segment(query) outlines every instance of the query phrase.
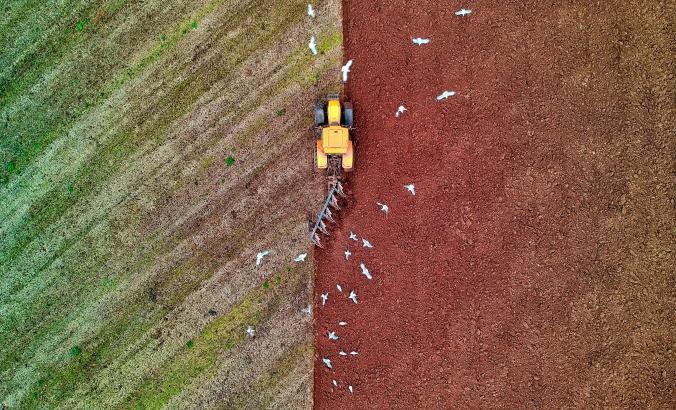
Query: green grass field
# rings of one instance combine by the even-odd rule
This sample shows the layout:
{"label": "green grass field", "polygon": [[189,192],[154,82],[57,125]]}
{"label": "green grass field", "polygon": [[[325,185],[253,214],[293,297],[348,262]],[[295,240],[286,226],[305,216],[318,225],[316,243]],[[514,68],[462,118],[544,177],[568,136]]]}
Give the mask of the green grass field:
{"label": "green grass field", "polygon": [[[291,260],[306,250],[306,215],[321,199],[321,181],[312,178],[309,159],[312,147],[306,131],[315,99],[339,86],[341,51],[340,1],[317,1],[318,17],[312,20],[305,15],[306,2],[292,0],[230,1],[48,1],[16,0],[1,7],[0,26],[0,402],[9,408],[210,408],[308,407],[311,403],[311,319],[301,311],[311,299],[311,261],[299,265]],[[321,55],[312,58],[306,44],[311,34],[317,35]],[[260,269],[254,267],[254,254],[263,249],[273,250]],[[247,324],[257,327],[257,338],[244,338]]]}

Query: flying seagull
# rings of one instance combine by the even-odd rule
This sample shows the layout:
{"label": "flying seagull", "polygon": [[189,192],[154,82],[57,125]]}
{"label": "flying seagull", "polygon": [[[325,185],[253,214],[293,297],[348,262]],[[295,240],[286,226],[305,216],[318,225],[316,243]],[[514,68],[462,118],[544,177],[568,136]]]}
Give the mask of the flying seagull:
{"label": "flying seagull", "polygon": [[420,46],[421,45],[430,43],[431,40],[428,38],[424,38],[416,37],[418,38],[413,38],[412,41],[415,44]]}
{"label": "flying seagull", "polygon": [[464,16],[469,14],[473,11],[466,9],[462,9],[456,12],[455,13],[456,16]]}
{"label": "flying seagull", "polygon": [[350,299],[356,304],[358,303],[357,299],[357,295],[354,290],[352,290],[349,295],[348,298]]}
{"label": "flying seagull", "polygon": [[338,283],[336,286],[338,290],[338,291],[342,293],[342,288]]}
{"label": "flying seagull", "polygon": [[332,381],[332,383],[336,388],[337,386],[337,382],[334,378]]}
{"label": "flying seagull", "polygon": [[266,251],[259,252],[256,256],[256,266],[260,266],[262,262],[263,258],[269,254],[269,250],[264,250]]}
{"label": "flying seagull", "polygon": [[322,304],[323,307],[326,303],[328,299],[329,295],[328,291],[327,293],[321,294]]}
{"label": "flying seagull", "polygon": [[293,260],[296,262],[304,262],[307,256],[307,253],[304,253],[299,255]]}
{"label": "flying seagull", "polygon": [[328,334],[328,338],[331,340],[338,340],[339,338],[334,331],[329,331]]}
{"label": "flying seagull", "polygon": [[363,247],[369,248],[373,248],[373,245],[367,240],[363,238],[362,237]]}
{"label": "flying seagull", "polygon": [[400,105],[395,113],[395,117],[398,117],[406,111],[408,110],[402,105]]}
{"label": "flying seagull", "polygon": [[435,98],[439,101],[440,101],[452,96],[453,96],[457,93],[454,91],[444,91],[444,92]]}
{"label": "flying seagull", "polygon": [[350,355],[354,356],[358,355],[358,352],[354,351],[352,351],[351,350]]}
{"label": "flying seagull", "polygon": [[345,260],[348,260],[351,255],[351,252],[348,250],[350,249],[346,250],[344,253],[345,257]]}
{"label": "flying seagull", "polygon": [[381,211],[385,213],[387,215],[389,211],[389,207],[385,204],[378,202],[376,204],[381,207]]}
{"label": "flying seagull", "polygon": [[313,19],[315,16],[315,11],[312,5],[313,4],[308,4],[307,12],[308,16],[312,17]]}
{"label": "flying seagull", "polygon": [[415,190],[414,184],[407,184],[409,185],[404,185],[404,188],[408,190],[411,194],[415,196],[416,195]]}
{"label": "flying seagull", "polygon": [[342,322],[338,322],[339,326],[346,326],[347,324],[347,322],[341,321]]}
{"label": "flying seagull", "polygon": [[254,338],[255,336],[255,330],[253,326],[249,325],[248,326],[246,331],[249,337]]}
{"label": "flying seagull", "polygon": [[349,239],[350,239],[354,241],[358,241],[358,238],[356,234],[351,231],[350,230]]}
{"label": "flying seagull", "polygon": [[318,54],[316,46],[316,40],[315,36],[312,36],[308,45],[313,55],[317,55]]}
{"label": "flying seagull", "polygon": [[351,395],[353,392],[353,388],[351,384],[350,386],[349,384],[348,389]]}
{"label": "flying seagull", "polygon": [[341,351],[340,350],[339,355],[343,356],[347,356],[349,354],[343,351]]}
{"label": "flying seagull", "polygon": [[350,71],[351,67],[353,63],[353,61],[351,58],[345,65],[341,67],[342,77],[343,82],[347,82],[348,78],[348,74]]}
{"label": "flying seagull", "polygon": [[326,358],[322,358],[323,363],[324,363],[327,368],[332,369],[332,365],[330,359]]}
{"label": "flying seagull", "polygon": [[362,271],[362,273],[365,277],[369,280],[373,279],[372,278],[372,276],[363,262],[359,264],[361,265],[360,266]]}

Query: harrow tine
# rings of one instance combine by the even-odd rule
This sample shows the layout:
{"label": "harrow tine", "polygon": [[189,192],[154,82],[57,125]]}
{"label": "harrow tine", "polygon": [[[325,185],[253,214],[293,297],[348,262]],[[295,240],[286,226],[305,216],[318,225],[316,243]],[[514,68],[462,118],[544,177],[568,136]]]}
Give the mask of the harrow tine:
{"label": "harrow tine", "polygon": [[340,196],[344,198],[345,196],[342,185],[340,181],[336,181],[336,186],[335,184],[336,190],[336,191]]}
{"label": "harrow tine", "polygon": [[326,227],[326,224],[322,221],[324,220],[320,220],[318,227],[319,230],[326,235],[329,236],[329,233]]}
{"label": "harrow tine", "polygon": [[339,205],[338,206],[338,201],[335,195],[332,195],[329,205],[335,209],[335,210],[339,210],[341,209]]}
{"label": "harrow tine", "polygon": [[326,219],[335,224],[335,220],[333,219],[332,214],[329,208],[327,207],[325,211],[324,217],[325,215]]}
{"label": "harrow tine", "polygon": [[323,248],[323,246],[321,244],[319,235],[316,233],[314,233],[312,239],[313,244],[319,247],[319,248]]}

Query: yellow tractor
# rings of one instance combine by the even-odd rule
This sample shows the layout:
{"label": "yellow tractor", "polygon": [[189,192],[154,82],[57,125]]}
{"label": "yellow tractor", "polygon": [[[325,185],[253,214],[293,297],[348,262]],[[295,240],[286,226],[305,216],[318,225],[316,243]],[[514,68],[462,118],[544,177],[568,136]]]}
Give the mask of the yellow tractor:
{"label": "yellow tractor", "polygon": [[329,235],[325,220],[335,223],[331,209],[339,210],[338,197],[345,197],[341,183],[342,171],[351,172],[354,165],[354,137],[350,132],[353,128],[353,110],[350,102],[341,103],[339,94],[328,94],[326,101],[318,102],[315,109],[316,152],[314,158],[315,168],[327,170],[328,194],[320,211],[314,221],[309,221],[310,234],[309,239],[315,245],[321,247],[319,232]]}
{"label": "yellow tractor", "polygon": [[341,178],[342,170],[348,172],[352,171],[354,163],[354,145],[350,133],[353,127],[353,110],[350,102],[344,102],[341,107],[340,95],[336,94],[328,94],[326,102],[319,102],[315,107],[316,151],[315,164],[318,169],[326,169],[329,184],[334,183]]}

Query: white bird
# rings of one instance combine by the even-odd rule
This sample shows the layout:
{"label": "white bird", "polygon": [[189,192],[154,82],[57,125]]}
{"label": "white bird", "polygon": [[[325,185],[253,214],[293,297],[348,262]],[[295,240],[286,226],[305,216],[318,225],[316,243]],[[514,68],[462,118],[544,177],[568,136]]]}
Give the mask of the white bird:
{"label": "white bird", "polygon": [[347,82],[348,78],[348,74],[350,71],[351,67],[353,63],[353,61],[351,58],[346,64],[341,67],[342,77],[343,82]]}
{"label": "white bird", "polygon": [[369,248],[373,248],[373,245],[367,240],[363,238],[362,237],[363,247]]}
{"label": "white bird", "polygon": [[367,277],[368,281],[372,279],[372,276],[367,268],[363,262],[359,264],[360,265],[362,272],[363,275]]}
{"label": "white bird", "polygon": [[469,14],[473,11],[466,9],[462,9],[456,12],[455,13],[456,16],[464,16]]}
{"label": "white bird", "polygon": [[342,322],[338,322],[339,326],[346,326],[347,324],[347,322],[341,321]]}
{"label": "white bird", "polygon": [[338,291],[342,293],[342,288],[338,283],[336,286],[338,290]]}
{"label": "white bird", "polygon": [[304,253],[299,255],[293,260],[296,262],[304,262],[307,256],[307,253]]}
{"label": "white bird", "polygon": [[332,381],[332,383],[336,388],[337,386],[337,382],[334,378]]}
{"label": "white bird", "polygon": [[349,261],[349,257],[350,257],[352,253],[351,253],[348,248],[344,253],[346,262],[348,259]]}
{"label": "white bird", "polygon": [[341,351],[340,350],[339,355],[343,356],[347,356],[349,354],[343,351]]}
{"label": "white bird", "polygon": [[318,54],[316,46],[316,41],[315,36],[312,36],[308,45],[313,55],[317,55]]}
{"label": "white bird", "polygon": [[398,117],[405,112],[408,111],[403,105],[400,105],[395,113],[395,117]]}
{"label": "white bird", "polygon": [[385,204],[377,202],[376,204],[381,207],[381,211],[385,213],[387,215],[389,211],[389,207]]}
{"label": "white bird", "polygon": [[424,38],[416,37],[418,38],[413,38],[412,41],[415,44],[420,46],[421,45],[430,43],[431,40],[428,38]]}
{"label": "white bird", "polygon": [[329,331],[328,334],[328,338],[331,340],[338,340],[339,338],[334,331]]}
{"label": "white bird", "polygon": [[457,93],[454,91],[442,91],[444,92],[435,98],[439,101],[440,101],[452,96],[453,96]]}
{"label": "white bird", "polygon": [[349,295],[348,298],[350,299],[356,304],[358,303],[357,299],[357,295],[354,290],[352,290]]}
{"label": "white bird", "polygon": [[323,294],[321,294],[322,304],[323,307],[326,303],[328,299],[329,295],[328,291],[327,293]]}
{"label": "white bird", "polygon": [[307,314],[310,315],[312,314],[312,306],[308,304],[306,308],[302,310],[302,312]]}
{"label": "white bird", "polygon": [[326,358],[322,358],[323,363],[324,363],[327,368],[332,369],[332,365],[330,359]]}
{"label": "white bird", "polygon": [[358,355],[358,352],[354,351],[352,351],[351,350],[350,355],[354,356]]}
{"label": "white bird", "polygon": [[247,331],[248,336],[252,338],[255,337],[255,330],[253,326],[249,325],[247,328],[246,333]]}
{"label": "white bird", "polygon": [[353,392],[353,387],[350,385],[349,384],[348,389],[351,395]]}
{"label": "white bird", "polygon": [[411,194],[415,196],[416,195],[415,190],[414,184],[407,184],[409,185],[404,185],[404,188],[408,190]]}
{"label": "white bird", "polygon": [[264,250],[266,251],[259,252],[256,256],[256,266],[260,266],[262,262],[263,258],[269,254],[269,250]]}
{"label": "white bird", "polygon": [[315,16],[315,11],[312,5],[310,4],[308,4],[307,12],[308,16],[312,17],[313,19]]}
{"label": "white bird", "polygon": [[358,241],[358,238],[356,234],[351,231],[350,230],[349,239],[350,239],[354,241]]}

